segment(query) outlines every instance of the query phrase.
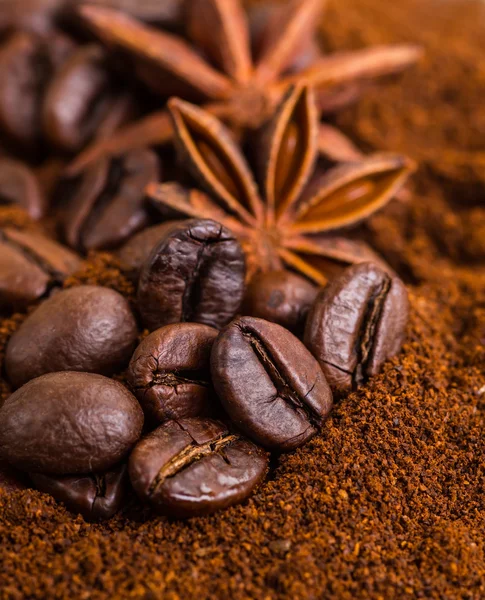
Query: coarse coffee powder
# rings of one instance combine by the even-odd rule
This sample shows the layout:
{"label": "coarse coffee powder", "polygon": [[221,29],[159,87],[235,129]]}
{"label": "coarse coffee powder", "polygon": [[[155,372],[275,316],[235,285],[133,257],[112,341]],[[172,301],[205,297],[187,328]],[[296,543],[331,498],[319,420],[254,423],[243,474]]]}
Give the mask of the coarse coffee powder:
{"label": "coarse coffee powder", "polygon": [[[485,90],[485,4],[469,0],[405,0],[391,6],[383,0],[334,0],[322,28],[324,42],[330,49],[396,41],[419,41],[428,52],[418,68],[405,75],[405,81],[379,90],[337,119],[363,147],[403,151],[423,162],[406,198],[396,201],[369,223],[362,233],[410,285],[411,316],[403,351],[368,384],[338,403],[321,433],[301,449],[275,460],[269,480],[245,503],[209,517],[178,522],[155,516],[133,499],[125,511],[103,525],[90,524],[68,512],[48,496],[34,491],[0,492],[0,598],[255,598],[260,599],[353,598],[460,598],[477,599],[485,597],[485,366],[485,170],[484,166]],[[91,253],[81,272],[65,281],[66,287],[88,283],[111,287],[132,301],[135,290],[112,255]],[[26,316],[16,315],[0,322],[0,362],[8,340]],[[0,223],[23,228],[32,226],[19,210],[1,210]],[[1,399],[11,393],[5,380],[0,381]]]}

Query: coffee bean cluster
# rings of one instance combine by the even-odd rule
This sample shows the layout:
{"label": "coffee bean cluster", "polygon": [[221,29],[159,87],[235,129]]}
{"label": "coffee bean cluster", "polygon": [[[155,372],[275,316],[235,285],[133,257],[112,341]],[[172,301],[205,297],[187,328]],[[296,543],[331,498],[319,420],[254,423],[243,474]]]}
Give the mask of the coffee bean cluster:
{"label": "coffee bean cluster", "polygon": [[[399,278],[368,262],[348,268],[320,291],[296,275],[284,271],[258,275],[246,287],[245,260],[241,245],[231,232],[212,220],[185,220],[165,224],[137,235],[118,253],[131,277],[138,280],[136,310],[119,293],[104,287],[85,285],[63,290],[57,284],[79,261],[74,255],[53,253],[51,243],[19,232],[3,231],[0,241],[15,256],[22,276],[17,281],[0,260],[0,302],[20,308],[35,300],[42,300],[11,338],[6,349],[5,369],[14,391],[0,408],[0,460],[28,475],[31,484],[91,520],[109,518],[124,505],[132,490],[156,512],[178,518],[207,514],[245,500],[264,480],[269,468],[269,455],[292,451],[308,441],[322,428],[335,398],[357,387],[377,372],[384,361],[400,350],[408,313],[407,291]],[[126,369],[126,386],[110,377]]]}

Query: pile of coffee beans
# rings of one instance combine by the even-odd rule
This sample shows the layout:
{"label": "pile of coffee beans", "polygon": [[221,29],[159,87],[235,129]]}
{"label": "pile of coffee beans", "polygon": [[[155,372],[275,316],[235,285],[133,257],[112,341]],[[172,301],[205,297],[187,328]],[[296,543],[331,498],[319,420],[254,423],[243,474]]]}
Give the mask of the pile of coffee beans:
{"label": "pile of coffee beans", "polygon": [[[21,309],[35,301],[39,302],[7,343],[4,369],[14,390],[0,408],[0,462],[25,474],[31,485],[49,494],[89,520],[108,519],[125,504],[132,490],[156,512],[175,517],[203,515],[244,500],[262,483],[269,469],[269,456],[298,449],[320,430],[332,408],[333,398],[352,390],[377,372],[384,361],[400,350],[408,313],[407,289],[396,276],[369,262],[350,267],[320,291],[299,276],[286,271],[261,273],[246,286],[245,261],[242,248],[232,233],[212,220],[186,220],[158,225],[131,238],[119,254],[133,280],[139,279],[135,307],[113,289],[86,284],[62,290],[62,280],[80,266],[77,255],[40,236],[7,229],[0,232],[0,305]],[[80,211],[89,223],[93,203],[84,199]],[[112,378],[125,370],[125,384]],[[80,226],[85,235],[92,230]]]}

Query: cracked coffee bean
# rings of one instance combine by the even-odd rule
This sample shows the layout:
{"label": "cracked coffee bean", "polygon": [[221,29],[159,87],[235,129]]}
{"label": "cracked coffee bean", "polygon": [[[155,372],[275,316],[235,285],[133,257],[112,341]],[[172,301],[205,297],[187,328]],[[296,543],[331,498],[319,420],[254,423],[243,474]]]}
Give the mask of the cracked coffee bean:
{"label": "cracked coffee bean", "polygon": [[0,408],[0,458],[21,470],[49,474],[67,475],[106,471],[119,464],[138,440],[143,426],[143,412],[135,397],[120,383],[100,375],[74,372],[58,372],[41,376],[29,382],[11,395]]}
{"label": "cracked coffee bean", "polygon": [[127,493],[127,464],[123,464],[106,473],[98,474],[57,476],[38,473],[31,473],[30,478],[36,489],[52,496],[58,501],[63,503],[70,512],[81,514],[87,521],[97,521],[109,519],[121,508]]}
{"label": "cracked coffee bean", "polygon": [[158,424],[167,420],[187,417],[208,416],[214,412],[215,399],[210,377],[210,355],[213,343],[218,334],[217,330],[206,325],[195,323],[180,323],[166,326],[157,330],[144,339],[133,355],[128,371],[128,381],[143,409],[148,420],[153,423]]}
{"label": "cracked coffee bean", "polygon": [[37,220],[44,216],[45,208],[45,200],[42,193],[37,179],[33,171],[22,162],[6,158],[0,158],[0,205],[12,204],[25,210],[33,219]]}
{"label": "cracked coffee bean", "polygon": [[255,441],[268,448],[281,451],[289,451],[302,445],[316,433],[331,410],[332,404],[332,394],[318,362],[298,339],[290,332],[279,325],[258,318],[241,317],[228,325],[220,334],[214,344],[211,359],[211,366],[214,387],[225,409],[236,426]]}
{"label": "cracked coffee bean", "polygon": [[231,434],[222,423],[208,419],[193,418],[167,422],[148,435],[137,444],[129,459],[129,473],[132,484],[139,497],[160,513],[180,517],[197,516],[210,513],[242,501],[247,498],[264,479],[268,468],[268,455],[251,442],[238,435]]}
{"label": "cracked coffee bean", "polygon": [[361,263],[347,269],[320,292],[308,316],[304,339],[307,346],[319,362],[333,390],[340,393],[348,391],[366,381],[369,377],[378,373],[383,362],[398,353],[403,341],[409,310],[409,304],[407,290],[400,279],[389,274],[373,263]]}
{"label": "cracked coffee bean", "polygon": [[31,313],[11,338],[6,349],[5,367],[9,380],[17,388],[28,381],[45,373],[60,371],[83,371],[108,375],[126,366],[129,361],[136,344],[138,333],[137,324],[126,299],[114,290],[98,286],[79,286],[59,292],[44,302]]}
{"label": "cracked coffee bean", "polygon": [[71,251],[57,243],[40,235],[20,231],[10,228],[0,229],[0,310],[24,310],[28,305],[46,295],[55,285],[59,285],[68,276],[80,267],[81,261],[79,257]]}
{"label": "cracked coffee bean", "polygon": [[134,150],[114,159],[102,159],[82,175],[62,215],[62,226],[64,238],[69,245],[82,251],[108,249],[119,246],[135,232],[145,226],[149,220],[145,198],[145,188],[148,183],[159,178],[159,168],[157,156],[149,150]]}
{"label": "cracked coffee bean", "polygon": [[259,273],[252,278],[248,286],[243,304],[243,314],[264,319],[281,325],[296,335],[302,334],[307,314],[318,293],[318,289],[307,280],[296,274],[284,270]]}
{"label": "cracked coffee bean", "polygon": [[223,226],[211,220],[194,220],[184,221],[172,230],[156,247],[142,268],[139,282],[137,299],[140,312],[145,326],[152,331],[167,324],[182,322],[198,322],[220,329],[232,319],[238,310],[244,294],[245,262],[243,250],[234,235]]}

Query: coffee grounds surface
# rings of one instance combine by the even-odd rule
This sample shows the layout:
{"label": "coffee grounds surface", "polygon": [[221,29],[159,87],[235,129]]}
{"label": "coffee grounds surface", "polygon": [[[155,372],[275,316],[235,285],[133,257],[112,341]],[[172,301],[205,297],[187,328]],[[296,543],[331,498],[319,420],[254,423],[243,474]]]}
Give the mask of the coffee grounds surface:
{"label": "coffee grounds surface", "polygon": [[[338,404],[320,434],[300,450],[275,460],[270,478],[249,501],[212,516],[179,522],[155,516],[134,501],[124,511],[106,524],[89,524],[67,512],[50,497],[32,490],[0,493],[0,598],[164,598],[168,599],[205,598],[305,599],[310,598],[410,598],[478,599],[485,597],[485,186],[485,54],[485,3],[468,0],[405,0],[391,4],[383,0],[334,0],[321,29],[324,44],[331,49],[355,47],[375,43],[418,41],[426,46],[426,58],[400,82],[378,90],[337,119],[363,148],[399,150],[417,158],[422,165],[409,190],[409,197],[395,201],[361,231],[410,286],[412,312],[406,342],[400,355],[386,364],[381,374]],[[81,272],[67,281],[66,287],[86,283],[110,286],[132,300],[134,289],[110,254],[91,254]],[[0,363],[7,341],[26,316],[17,314],[0,322]],[[0,210],[0,224],[32,227],[19,210]],[[0,403],[10,392],[7,382],[0,380]]]}

